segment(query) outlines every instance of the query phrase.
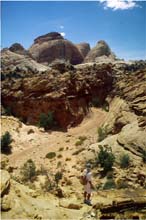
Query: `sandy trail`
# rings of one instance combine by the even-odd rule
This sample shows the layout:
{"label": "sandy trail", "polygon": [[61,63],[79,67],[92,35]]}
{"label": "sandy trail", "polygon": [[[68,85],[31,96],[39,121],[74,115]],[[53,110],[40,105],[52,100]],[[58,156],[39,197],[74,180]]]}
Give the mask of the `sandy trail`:
{"label": "sandy trail", "polygon": [[[62,156],[61,160],[65,161],[69,158],[73,159],[68,162],[68,167],[73,166],[76,162],[76,157],[72,158],[72,154],[77,148],[75,144],[79,136],[86,136],[88,141],[87,140],[86,146],[91,143],[95,143],[97,139],[97,128],[103,124],[108,113],[98,108],[92,108],[88,115],[84,119],[81,124],[76,127],[68,129],[68,131],[66,132],[52,131],[54,132],[42,132],[37,128],[33,126],[29,126],[23,125],[20,130],[19,134],[13,136],[15,141],[13,153],[9,156],[10,162],[13,166],[20,167],[26,161],[30,158],[35,161],[37,165],[43,164],[50,167],[50,162],[45,157],[47,153],[53,151],[57,155],[61,154]],[[35,132],[31,134],[28,134],[28,129],[29,131],[31,127]],[[56,157],[56,162],[52,162],[52,165],[55,165],[59,159]],[[63,151],[58,150],[63,147]]]}

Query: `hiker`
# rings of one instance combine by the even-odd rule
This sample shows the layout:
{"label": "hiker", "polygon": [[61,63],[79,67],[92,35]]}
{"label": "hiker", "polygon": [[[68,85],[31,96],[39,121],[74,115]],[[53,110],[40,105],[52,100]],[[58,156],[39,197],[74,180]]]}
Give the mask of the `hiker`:
{"label": "hiker", "polygon": [[92,173],[91,172],[91,165],[88,163],[86,166],[86,168],[83,173],[83,175],[86,179],[86,181],[84,185],[84,203],[88,205],[92,206],[91,201],[91,192],[94,187],[91,180]]}

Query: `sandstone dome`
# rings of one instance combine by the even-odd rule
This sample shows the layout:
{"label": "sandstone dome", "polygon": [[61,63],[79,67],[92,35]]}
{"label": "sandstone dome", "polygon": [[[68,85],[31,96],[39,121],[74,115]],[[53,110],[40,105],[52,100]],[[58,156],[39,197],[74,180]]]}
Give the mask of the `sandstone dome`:
{"label": "sandstone dome", "polygon": [[52,32],[47,34],[39,37],[34,40],[34,44],[29,48],[29,51],[33,58],[34,59],[38,62],[41,63],[48,65],[57,59],[68,61],[72,64],[74,65],[77,64],[82,63],[83,59],[83,57],[81,53],[75,45],[71,42],[63,38],[60,33],[54,32]]}

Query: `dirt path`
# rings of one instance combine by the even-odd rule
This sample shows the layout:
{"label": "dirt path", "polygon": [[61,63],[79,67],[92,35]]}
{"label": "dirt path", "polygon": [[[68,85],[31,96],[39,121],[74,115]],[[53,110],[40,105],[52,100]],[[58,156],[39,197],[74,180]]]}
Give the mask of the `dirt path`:
{"label": "dirt path", "polygon": [[[41,131],[37,128],[33,126],[29,126],[23,125],[18,134],[13,134],[15,142],[13,145],[14,149],[13,153],[9,157],[10,163],[17,167],[20,167],[26,161],[30,158],[35,161],[36,164],[45,164],[46,166],[50,166],[50,162],[45,157],[47,153],[52,151],[56,153],[56,161],[51,161],[53,166],[57,165],[57,161],[60,161],[57,156],[60,155],[60,160],[64,161],[71,160],[66,158],[71,158],[72,160],[68,162],[68,166],[73,166],[76,162],[76,157],[72,158],[72,153],[78,148],[74,145],[77,141],[79,136],[87,136],[86,146],[97,141],[97,128],[102,125],[106,117],[107,113],[100,109],[92,108],[89,114],[88,114],[80,125],[74,128],[70,128],[67,132],[62,132],[54,131],[50,133]],[[31,134],[27,134],[30,129],[35,130]],[[79,145],[78,149],[81,147]]]}

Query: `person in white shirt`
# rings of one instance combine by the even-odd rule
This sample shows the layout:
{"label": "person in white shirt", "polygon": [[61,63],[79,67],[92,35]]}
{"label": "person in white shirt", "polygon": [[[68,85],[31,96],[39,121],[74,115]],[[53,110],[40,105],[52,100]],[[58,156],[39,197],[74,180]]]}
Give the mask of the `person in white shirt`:
{"label": "person in white shirt", "polygon": [[89,163],[86,165],[86,169],[84,170],[84,174],[82,174],[86,176],[86,184],[84,186],[84,203],[86,203],[88,205],[92,205],[91,202],[91,194],[92,190],[94,187],[92,183],[91,177],[92,177],[91,169],[91,165]]}

